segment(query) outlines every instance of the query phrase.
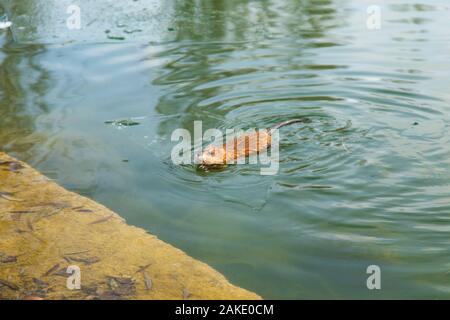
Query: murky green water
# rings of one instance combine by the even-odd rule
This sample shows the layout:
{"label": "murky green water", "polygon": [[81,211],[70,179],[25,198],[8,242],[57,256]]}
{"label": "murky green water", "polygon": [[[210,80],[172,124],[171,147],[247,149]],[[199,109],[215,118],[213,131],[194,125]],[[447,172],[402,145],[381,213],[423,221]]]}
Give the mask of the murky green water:
{"label": "murky green water", "polygon": [[[163,5],[155,1],[81,1],[82,30],[69,30],[65,27],[66,11],[48,1],[1,1],[13,24],[12,30],[0,31],[0,148],[35,166],[66,187],[101,202],[124,216],[129,223],[142,227],[222,272],[233,282],[269,298],[450,298],[450,95],[448,87],[450,80],[450,6],[443,1],[294,1],[164,1]],[[313,122],[282,129],[280,174],[262,177],[255,166],[233,166],[219,172],[204,174],[188,166],[174,166],[170,160],[172,130],[179,128],[192,129],[194,120],[202,120],[204,128],[263,127],[299,116],[308,116]],[[367,266],[379,265],[382,273],[382,290],[371,291],[366,288]],[[381,7],[381,30],[368,30],[366,8],[371,3]],[[124,128],[103,124],[108,120],[135,117],[140,125]]]}

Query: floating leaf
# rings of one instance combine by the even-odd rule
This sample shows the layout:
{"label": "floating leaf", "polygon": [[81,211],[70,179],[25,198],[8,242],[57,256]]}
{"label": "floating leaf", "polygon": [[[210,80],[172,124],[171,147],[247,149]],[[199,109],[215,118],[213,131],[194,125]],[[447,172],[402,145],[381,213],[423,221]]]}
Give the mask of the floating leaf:
{"label": "floating leaf", "polygon": [[125,40],[125,37],[119,36],[114,36],[108,35],[108,37],[107,35],[108,39],[113,40]]}
{"label": "floating leaf", "polygon": [[124,30],[125,33],[130,34],[139,32],[143,32],[142,31],[141,29],[131,29],[133,30],[129,29]]}
{"label": "floating leaf", "polygon": [[105,121],[105,124],[110,124],[118,126],[135,126],[140,124],[141,123],[131,119],[120,119],[118,120],[113,120]]}

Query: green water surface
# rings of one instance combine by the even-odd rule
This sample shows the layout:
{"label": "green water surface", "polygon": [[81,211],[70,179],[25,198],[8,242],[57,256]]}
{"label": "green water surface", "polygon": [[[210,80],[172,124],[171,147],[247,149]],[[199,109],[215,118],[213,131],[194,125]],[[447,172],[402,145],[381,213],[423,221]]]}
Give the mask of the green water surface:
{"label": "green water surface", "polygon": [[[0,1],[1,15],[14,23],[10,29],[0,31],[0,149],[28,162],[67,188],[96,200],[121,214],[127,222],[143,228],[219,270],[233,283],[254,291],[266,298],[450,298],[450,6],[446,1],[268,0],[254,1],[220,0],[204,1],[108,0],[101,1],[79,0],[82,22],[80,30],[68,30],[66,7],[72,1],[40,0]],[[178,128],[193,130],[193,120],[201,120],[206,128],[263,128],[295,117],[308,117],[312,122],[281,129],[280,170],[276,176],[261,176],[258,166],[246,165],[230,166],[223,171],[205,173],[192,166],[177,166],[170,161],[172,131]],[[366,289],[366,267],[378,264],[382,273],[382,290]],[[381,15],[381,29],[367,28],[367,6],[378,3]],[[137,125],[123,126],[105,121],[131,118]]]}

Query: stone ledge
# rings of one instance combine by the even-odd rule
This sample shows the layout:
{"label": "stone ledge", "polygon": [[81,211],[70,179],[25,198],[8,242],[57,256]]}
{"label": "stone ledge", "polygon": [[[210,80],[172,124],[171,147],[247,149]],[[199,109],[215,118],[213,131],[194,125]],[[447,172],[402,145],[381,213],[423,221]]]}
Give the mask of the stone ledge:
{"label": "stone ledge", "polygon": [[[190,299],[262,299],[258,295],[230,284],[225,277],[206,264],[192,258],[181,251],[139,228],[128,225],[120,216],[107,208],[89,199],[68,191],[47,178],[26,164],[0,152],[0,298],[9,299]],[[71,265],[79,266],[81,273],[81,290],[68,290],[66,283],[69,275],[66,268]]]}

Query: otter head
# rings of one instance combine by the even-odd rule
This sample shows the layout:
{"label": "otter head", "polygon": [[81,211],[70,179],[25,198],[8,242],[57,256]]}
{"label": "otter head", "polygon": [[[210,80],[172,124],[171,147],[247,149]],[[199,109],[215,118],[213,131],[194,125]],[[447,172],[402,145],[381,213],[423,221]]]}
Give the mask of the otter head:
{"label": "otter head", "polygon": [[225,151],[223,147],[213,146],[215,145],[210,145],[204,149],[202,153],[197,156],[199,163],[203,166],[224,165],[225,163]]}

